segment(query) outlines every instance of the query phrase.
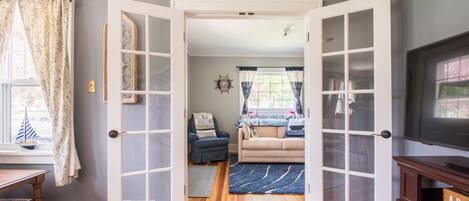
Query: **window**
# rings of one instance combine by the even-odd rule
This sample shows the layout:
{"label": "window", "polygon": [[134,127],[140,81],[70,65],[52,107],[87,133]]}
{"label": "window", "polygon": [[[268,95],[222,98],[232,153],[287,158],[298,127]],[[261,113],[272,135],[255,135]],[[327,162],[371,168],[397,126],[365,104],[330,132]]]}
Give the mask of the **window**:
{"label": "window", "polygon": [[469,55],[458,57],[438,63],[436,73],[436,98],[434,107],[435,111],[434,116],[438,118],[446,118],[469,119]]}
{"label": "window", "polygon": [[254,116],[265,116],[269,117],[278,116],[283,117],[288,116],[290,112],[294,112],[295,105],[294,107],[295,100],[292,93],[290,84],[287,76],[284,71],[278,71],[278,69],[274,69],[270,70],[266,69],[262,69],[262,71],[258,71],[253,85],[251,91],[248,101],[248,111],[249,115]]}
{"label": "window", "polygon": [[51,141],[52,128],[50,116],[41,91],[40,86],[35,73],[35,68],[32,59],[31,50],[27,40],[25,31],[18,7],[16,7],[11,31],[4,47],[4,54],[0,64],[0,82],[1,86],[0,91],[0,122],[0,143],[6,144],[11,143],[15,143],[16,135],[21,125],[25,115],[25,108],[27,111],[31,126],[34,128],[39,136],[39,143],[47,143]]}

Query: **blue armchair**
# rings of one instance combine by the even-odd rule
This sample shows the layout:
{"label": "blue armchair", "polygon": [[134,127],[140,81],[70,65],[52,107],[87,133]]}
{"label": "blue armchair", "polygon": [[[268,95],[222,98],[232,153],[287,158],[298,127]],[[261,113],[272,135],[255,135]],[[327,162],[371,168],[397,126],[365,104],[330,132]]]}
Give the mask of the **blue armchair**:
{"label": "blue armchair", "polygon": [[218,130],[218,123],[214,117],[214,124],[217,137],[199,138],[196,133],[195,123],[192,116],[190,120],[189,120],[188,129],[188,140],[191,147],[191,151],[190,155],[192,162],[197,163],[201,163],[213,161],[227,160],[229,155],[228,149],[229,133]]}

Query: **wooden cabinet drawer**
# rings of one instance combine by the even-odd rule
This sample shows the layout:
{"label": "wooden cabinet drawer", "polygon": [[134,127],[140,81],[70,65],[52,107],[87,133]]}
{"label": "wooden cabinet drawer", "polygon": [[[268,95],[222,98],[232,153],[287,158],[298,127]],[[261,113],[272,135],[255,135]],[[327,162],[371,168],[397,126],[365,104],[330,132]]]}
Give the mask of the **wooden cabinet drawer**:
{"label": "wooden cabinet drawer", "polygon": [[467,194],[465,194],[452,188],[445,188],[444,191],[444,201],[469,201],[469,195]]}

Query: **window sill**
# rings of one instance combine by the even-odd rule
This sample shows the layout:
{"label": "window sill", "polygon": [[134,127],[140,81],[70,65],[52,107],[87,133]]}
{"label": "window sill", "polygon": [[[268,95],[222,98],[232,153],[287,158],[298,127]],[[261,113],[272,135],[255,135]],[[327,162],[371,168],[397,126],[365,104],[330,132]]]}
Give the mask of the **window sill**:
{"label": "window sill", "polygon": [[53,157],[52,146],[49,144],[44,144],[38,145],[37,149],[33,150],[29,150],[22,148],[15,144],[0,144],[0,164],[53,164]]}

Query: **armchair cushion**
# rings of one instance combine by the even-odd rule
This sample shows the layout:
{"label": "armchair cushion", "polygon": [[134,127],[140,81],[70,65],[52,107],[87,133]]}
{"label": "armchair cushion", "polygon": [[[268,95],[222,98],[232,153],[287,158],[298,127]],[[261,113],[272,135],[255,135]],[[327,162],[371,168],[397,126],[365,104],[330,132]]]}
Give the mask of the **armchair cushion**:
{"label": "armchair cushion", "polygon": [[190,145],[193,146],[195,148],[206,148],[223,146],[228,144],[228,138],[225,138],[211,137],[209,138],[203,138],[195,141]]}
{"label": "armchair cushion", "polygon": [[229,139],[230,138],[230,134],[227,132],[222,131],[218,131],[217,133],[217,137],[224,138],[228,138]]}
{"label": "armchair cushion", "polygon": [[200,140],[199,139],[199,138],[197,134],[192,132],[189,132],[189,135],[188,140],[191,145],[194,141]]}

